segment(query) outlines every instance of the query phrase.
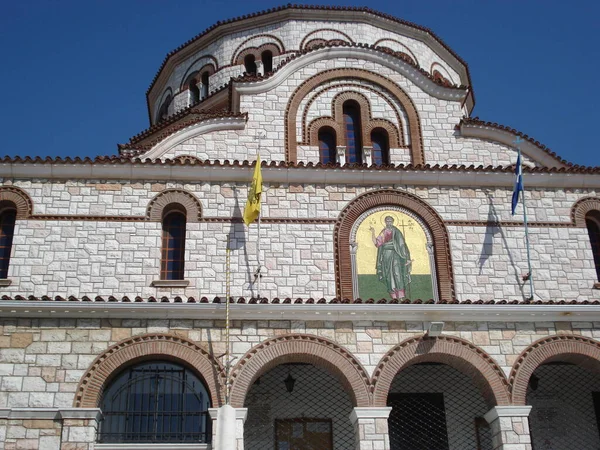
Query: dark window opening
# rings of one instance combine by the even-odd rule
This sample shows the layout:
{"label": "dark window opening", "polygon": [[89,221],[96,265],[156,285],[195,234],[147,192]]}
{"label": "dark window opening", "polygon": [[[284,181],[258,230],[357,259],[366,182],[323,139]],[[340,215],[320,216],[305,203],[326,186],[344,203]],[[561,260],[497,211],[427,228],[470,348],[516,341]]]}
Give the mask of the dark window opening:
{"label": "dark window opening", "polygon": [[362,141],[361,124],[360,107],[356,101],[348,101],[343,104],[344,128],[346,140],[346,161],[349,163],[362,163]]}
{"label": "dark window opening", "polygon": [[330,127],[323,127],[319,129],[318,135],[320,158],[320,162],[324,164],[332,163],[336,163],[336,134],[334,130]]}
{"label": "dark window opening", "polygon": [[380,165],[389,164],[389,139],[388,134],[385,130],[381,129],[376,129],[371,133],[372,147],[373,145],[372,158],[372,163],[375,165]]}
{"label": "dark window opening", "polygon": [[164,101],[159,109],[158,116],[158,120],[156,121],[161,121],[166,119],[168,117],[169,113],[169,107],[172,99],[171,95],[168,95]]}
{"label": "dark window opening", "polygon": [[597,279],[600,280],[600,213],[597,211],[593,211],[586,216],[586,224],[592,250],[594,262],[596,270],[597,275]]}
{"label": "dark window opening", "polygon": [[388,421],[390,428],[389,432],[390,440],[390,449],[395,450],[449,450],[449,446],[443,393],[402,393],[400,394],[389,394],[388,403],[392,408]]}
{"label": "dark window opening", "polygon": [[12,247],[16,217],[16,209],[5,209],[0,214],[0,279],[7,279]]}
{"label": "dark window opening", "polygon": [[161,270],[161,279],[166,280],[184,280],[184,274],[185,239],[186,235],[186,217],[182,212],[175,210],[166,214],[163,220],[162,253]]}
{"label": "dark window opening", "polygon": [[192,80],[191,82],[190,80],[190,86],[189,88],[191,96],[191,104],[195,104],[199,102],[200,100],[200,88],[198,87],[198,83],[196,80]]}
{"label": "dark window opening", "polygon": [[201,77],[202,91],[202,99],[204,99],[208,97],[209,93],[209,74],[208,72],[204,72]]}
{"label": "dark window opening", "polygon": [[261,60],[263,64],[264,72],[265,74],[269,73],[273,71],[273,55],[271,51],[267,50],[262,52],[261,56]]}
{"label": "dark window opening", "polygon": [[200,378],[190,370],[180,365],[164,361],[157,362],[145,362],[128,368],[118,374],[103,393],[101,404],[104,419],[100,425],[98,441],[102,443],[144,443],[161,442],[176,443],[193,442],[208,443],[211,439],[211,421],[208,415],[210,399],[206,389]]}
{"label": "dark window opening", "polygon": [[257,66],[255,60],[255,56],[252,54],[248,54],[244,59],[245,71],[249,74],[255,75],[257,72]]}

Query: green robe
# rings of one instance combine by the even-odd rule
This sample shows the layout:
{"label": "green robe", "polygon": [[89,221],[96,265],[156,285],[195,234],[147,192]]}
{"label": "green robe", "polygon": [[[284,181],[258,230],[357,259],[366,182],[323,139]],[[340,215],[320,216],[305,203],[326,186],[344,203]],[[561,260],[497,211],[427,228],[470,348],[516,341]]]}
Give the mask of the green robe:
{"label": "green robe", "polygon": [[377,239],[377,256],[376,269],[379,280],[384,282],[389,293],[395,290],[403,290],[407,288],[411,280],[410,273],[412,264],[410,261],[410,253],[403,236],[400,230],[394,226],[388,229],[387,227],[383,229]]}

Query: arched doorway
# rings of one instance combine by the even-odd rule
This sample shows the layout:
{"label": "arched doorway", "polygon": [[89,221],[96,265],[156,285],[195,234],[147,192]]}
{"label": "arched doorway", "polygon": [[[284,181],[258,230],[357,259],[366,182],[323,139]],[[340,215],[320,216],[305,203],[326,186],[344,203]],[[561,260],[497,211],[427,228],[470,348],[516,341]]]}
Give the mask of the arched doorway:
{"label": "arched doorway", "polygon": [[355,433],[349,417],[353,409],[351,398],[337,378],[324,369],[308,363],[289,363],[276,366],[259,377],[252,385],[246,397],[244,406],[248,408],[248,414],[244,429],[245,450],[282,449],[313,449],[326,450],[355,448]]}

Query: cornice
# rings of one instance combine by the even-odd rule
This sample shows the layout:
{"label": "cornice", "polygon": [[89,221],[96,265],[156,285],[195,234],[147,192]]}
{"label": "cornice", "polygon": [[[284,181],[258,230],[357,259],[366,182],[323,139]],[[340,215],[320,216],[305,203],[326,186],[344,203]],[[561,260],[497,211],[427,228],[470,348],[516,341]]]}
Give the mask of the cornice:
{"label": "cornice", "polygon": [[[83,180],[124,180],[199,182],[237,182],[246,183],[251,179],[254,163],[246,161],[199,161],[194,159],[156,160],[120,157],[78,158],[7,158],[0,160],[0,177],[12,179]],[[387,185],[490,187],[512,187],[514,183],[514,169],[510,167],[493,167],[454,165],[409,165],[368,166],[360,164],[332,165],[274,162],[261,164],[264,183],[350,185]],[[523,168],[528,188],[566,189],[600,189],[600,167],[588,167],[574,166],[566,168]]]}
{"label": "cornice", "polygon": [[497,123],[483,121],[476,117],[474,118],[463,118],[458,125],[461,135],[465,137],[472,137],[480,139],[486,139],[502,143],[502,144],[514,147],[514,141],[517,136],[525,139],[521,145],[521,150],[525,155],[547,167],[578,167],[561,158],[554,152],[540,142],[517,130]]}
{"label": "cornice", "polygon": [[[600,301],[589,304],[575,302],[560,304],[550,302],[535,304],[515,301],[511,304],[457,303],[416,303],[402,304],[380,303],[358,303],[320,300],[313,303],[298,303],[301,299],[270,300],[265,299],[254,303],[241,303],[239,298],[237,303],[230,305],[230,318],[236,320],[325,320],[330,321],[345,320],[412,321],[472,321],[547,322],[551,321],[582,322],[600,321]],[[168,301],[129,303],[125,302],[45,301],[6,300],[0,301],[0,316],[4,318],[129,318],[198,319],[221,320],[225,318],[226,305],[222,303],[197,302],[191,303],[172,303]]]}

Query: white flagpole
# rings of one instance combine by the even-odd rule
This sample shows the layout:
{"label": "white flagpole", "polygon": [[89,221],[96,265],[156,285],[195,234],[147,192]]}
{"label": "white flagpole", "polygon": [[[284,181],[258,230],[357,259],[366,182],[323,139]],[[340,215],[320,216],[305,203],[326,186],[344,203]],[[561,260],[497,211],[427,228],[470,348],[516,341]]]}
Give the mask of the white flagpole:
{"label": "white flagpole", "polygon": [[527,276],[529,281],[530,289],[530,300],[533,300],[535,294],[533,282],[533,278],[531,262],[530,246],[528,230],[528,226],[526,205],[524,183],[522,172],[522,159],[520,145],[522,141],[518,136],[514,142],[517,146],[518,156],[518,161],[520,162],[521,166],[519,170],[521,174],[521,194],[523,206],[524,227],[525,231],[525,236],[527,256],[528,270]]}

